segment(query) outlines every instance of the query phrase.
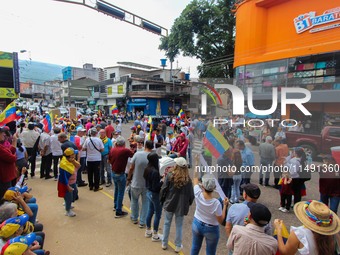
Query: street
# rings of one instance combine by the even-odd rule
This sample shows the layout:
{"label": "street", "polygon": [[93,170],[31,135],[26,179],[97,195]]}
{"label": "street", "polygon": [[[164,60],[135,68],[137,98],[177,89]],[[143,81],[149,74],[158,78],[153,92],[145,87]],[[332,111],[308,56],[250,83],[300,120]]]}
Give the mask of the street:
{"label": "street", "polygon": [[[29,187],[32,187],[32,193],[37,199],[39,210],[38,216],[39,222],[44,224],[44,231],[46,234],[45,249],[50,250],[53,255],[104,254],[174,254],[174,247],[173,243],[175,234],[174,222],[173,222],[169,240],[171,243],[167,251],[163,251],[160,242],[153,242],[149,239],[144,237],[145,229],[140,229],[130,221],[130,217],[115,219],[113,209],[113,185],[107,189],[104,185],[103,190],[96,192],[91,191],[86,187],[79,187],[79,200],[74,203],[75,207],[74,212],[78,215],[72,218],[64,216],[63,199],[57,197],[57,182],[52,179],[48,180],[40,179],[38,173],[35,178],[27,180]],[[276,218],[283,219],[287,227],[301,225],[292,211],[288,213],[284,213],[278,210],[280,203],[279,191],[273,188],[261,186],[261,196],[257,202],[267,205],[272,213],[272,221]],[[196,205],[192,204],[188,216],[185,216],[183,230],[183,254],[190,254],[191,242],[191,224]],[[318,175],[314,174],[311,181],[306,182],[307,190],[307,196],[302,200],[315,199],[319,199],[318,186]],[[227,254],[225,230],[221,225],[220,230],[220,240],[218,245],[217,254]],[[125,138],[129,138],[131,122],[124,125],[122,134]],[[130,203],[127,193],[124,198],[124,210],[129,211]],[[257,164],[259,164],[258,147],[253,147]],[[253,174],[252,179],[252,183],[258,183],[258,174]],[[199,149],[201,141],[196,141],[195,147],[195,151]],[[203,244],[200,254],[205,254],[205,244]],[[163,219],[161,219],[160,230],[162,234],[163,224]],[[87,176],[83,173],[83,179],[87,181]],[[270,184],[273,184],[273,176],[271,176]],[[40,167],[40,161],[37,165],[37,171]]]}

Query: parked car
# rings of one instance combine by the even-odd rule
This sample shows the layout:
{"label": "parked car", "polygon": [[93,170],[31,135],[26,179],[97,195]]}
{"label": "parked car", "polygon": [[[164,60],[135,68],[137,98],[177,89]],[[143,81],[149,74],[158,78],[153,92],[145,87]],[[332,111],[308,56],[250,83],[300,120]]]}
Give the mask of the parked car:
{"label": "parked car", "polygon": [[67,108],[63,107],[59,107],[60,113],[63,115],[67,115],[69,112]]}
{"label": "parked car", "polygon": [[334,146],[338,146],[340,143],[340,126],[325,126],[322,130],[320,135],[316,134],[306,134],[298,132],[286,132],[286,139],[288,147],[303,147],[306,152],[311,154],[313,158],[320,154],[331,154],[330,148]]}

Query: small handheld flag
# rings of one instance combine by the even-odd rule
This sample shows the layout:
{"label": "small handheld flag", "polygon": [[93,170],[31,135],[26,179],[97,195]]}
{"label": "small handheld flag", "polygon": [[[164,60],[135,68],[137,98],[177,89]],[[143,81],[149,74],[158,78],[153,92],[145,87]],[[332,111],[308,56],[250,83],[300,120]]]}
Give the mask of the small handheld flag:
{"label": "small handheld flag", "polygon": [[3,126],[8,123],[17,119],[16,109],[16,105],[14,101],[10,103],[0,115],[0,126]]}

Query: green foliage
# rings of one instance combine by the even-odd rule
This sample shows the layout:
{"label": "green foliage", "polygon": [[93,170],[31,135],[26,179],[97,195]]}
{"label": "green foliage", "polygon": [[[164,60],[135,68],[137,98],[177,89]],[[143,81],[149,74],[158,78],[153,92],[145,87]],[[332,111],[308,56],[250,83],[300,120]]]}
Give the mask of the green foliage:
{"label": "green foliage", "polygon": [[179,17],[175,21],[171,29],[168,37],[161,38],[161,42],[159,49],[166,51],[166,55],[170,61],[174,61],[175,57],[181,53],[185,56],[195,57],[201,60],[202,64],[198,69],[200,77],[232,77],[233,71],[232,63],[233,63],[235,26],[235,19],[234,15],[231,11],[236,0],[193,0],[183,11]]}

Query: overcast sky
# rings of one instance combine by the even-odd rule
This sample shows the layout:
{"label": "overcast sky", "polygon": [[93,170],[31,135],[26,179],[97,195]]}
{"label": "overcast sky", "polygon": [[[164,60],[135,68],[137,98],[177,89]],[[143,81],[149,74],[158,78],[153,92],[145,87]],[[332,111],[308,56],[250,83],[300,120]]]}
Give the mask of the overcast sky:
{"label": "overcast sky", "polygon": [[[68,66],[81,67],[85,63],[91,63],[96,67],[105,67],[112,66],[121,61],[127,61],[154,66],[160,66],[160,59],[164,57],[164,52],[159,50],[160,37],[154,34],[96,11],[82,6],[49,0],[0,0],[0,6],[1,34],[0,51],[15,52],[27,49],[27,53],[19,53],[19,59],[30,59],[37,61]],[[105,0],[108,2],[142,17],[170,30],[174,21],[191,0]],[[175,60],[183,71],[191,73],[191,77],[198,77],[196,66],[200,63],[197,59],[180,57]],[[86,0],[88,4],[95,6],[95,0]]]}

